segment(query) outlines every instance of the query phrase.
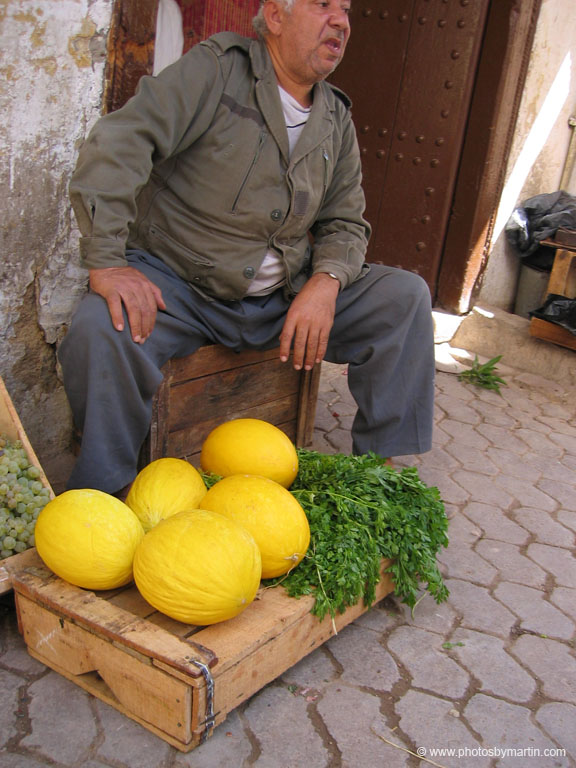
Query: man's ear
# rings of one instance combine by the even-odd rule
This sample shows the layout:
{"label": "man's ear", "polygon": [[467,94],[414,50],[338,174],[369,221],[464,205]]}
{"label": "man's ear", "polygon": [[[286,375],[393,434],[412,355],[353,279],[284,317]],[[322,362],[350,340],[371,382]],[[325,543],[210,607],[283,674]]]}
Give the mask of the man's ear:
{"label": "man's ear", "polygon": [[263,7],[263,13],[269,33],[275,36],[277,36],[280,32],[283,20],[286,13],[284,6],[275,0],[267,0]]}

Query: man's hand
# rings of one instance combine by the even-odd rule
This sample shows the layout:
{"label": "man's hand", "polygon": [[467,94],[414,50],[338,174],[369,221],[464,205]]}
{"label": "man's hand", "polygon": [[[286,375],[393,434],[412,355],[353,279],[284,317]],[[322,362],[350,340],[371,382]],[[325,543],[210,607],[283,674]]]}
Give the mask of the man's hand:
{"label": "man's hand", "polygon": [[90,289],[104,298],[107,303],[113,325],[119,331],[123,330],[124,324],[122,305],[125,307],[133,341],[137,343],[144,343],[152,331],[155,323],[157,310],[166,308],[160,289],[138,270],[132,267],[112,267],[114,268],[94,269],[90,270]]}
{"label": "man's hand", "polygon": [[311,370],[315,364],[322,361],[326,352],[330,332],[333,324],[336,300],[339,290],[339,281],[324,273],[317,273],[310,278],[294,299],[288,311],[280,338],[280,359],[286,363],[292,345],[294,369],[299,370],[303,367],[307,370]]}

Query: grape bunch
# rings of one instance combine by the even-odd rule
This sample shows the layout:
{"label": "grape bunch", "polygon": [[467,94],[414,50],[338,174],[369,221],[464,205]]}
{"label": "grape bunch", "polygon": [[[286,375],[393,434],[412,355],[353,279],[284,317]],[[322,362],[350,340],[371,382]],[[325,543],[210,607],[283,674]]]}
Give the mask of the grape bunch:
{"label": "grape bunch", "polygon": [[39,513],[50,499],[50,492],[40,480],[41,471],[31,463],[20,441],[10,441],[4,436],[0,436],[0,560],[34,546],[34,527]]}

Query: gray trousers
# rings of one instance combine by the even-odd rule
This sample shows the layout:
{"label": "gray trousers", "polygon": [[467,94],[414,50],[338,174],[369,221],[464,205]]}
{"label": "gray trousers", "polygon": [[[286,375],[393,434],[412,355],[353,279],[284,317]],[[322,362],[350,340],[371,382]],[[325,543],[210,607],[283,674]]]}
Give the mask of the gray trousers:
{"label": "gray trousers", "polygon": [[[143,345],[132,342],[128,326],[121,333],[113,328],[104,298],[90,292],[82,300],[59,350],[65,388],[76,426],[83,433],[80,452],[67,488],[96,488],[113,494],[134,480],[139,451],[148,432],[154,395],[162,380],[161,368],[170,358],[187,356],[206,343],[219,343],[234,350],[275,348],[279,345],[279,338],[289,303],[279,291],[264,297],[254,297],[232,302],[207,301],[158,259],[144,252],[132,251],[127,254],[130,265],[144,272],[161,290],[167,309],[159,312],[153,333]],[[348,383],[358,409],[352,428],[354,454],[372,451],[384,457],[421,453],[431,449],[434,384],[433,329],[429,289],[423,280],[411,272],[373,264],[365,275],[338,295],[336,313],[325,360],[348,365]]]}

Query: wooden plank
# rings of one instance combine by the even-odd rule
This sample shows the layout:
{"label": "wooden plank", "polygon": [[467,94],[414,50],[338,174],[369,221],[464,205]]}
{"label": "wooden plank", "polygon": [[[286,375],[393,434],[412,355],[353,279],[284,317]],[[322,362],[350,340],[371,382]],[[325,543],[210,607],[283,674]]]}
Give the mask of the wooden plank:
{"label": "wooden plank", "polygon": [[192,738],[190,716],[192,700],[192,690],[190,685],[154,665],[154,659],[138,653],[134,654],[127,653],[125,647],[119,647],[19,593],[18,608],[25,641],[29,650],[40,656],[45,664],[65,672],[66,677],[80,684],[83,676],[91,672],[97,672],[108,688],[115,701],[109,700],[122,711],[154,725],[162,731],[187,743]]}
{"label": "wooden plank", "polygon": [[129,648],[145,654],[152,655],[186,675],[199,678],[200,672],[191,662],[197,660],[210,667],[215,665],[218,660],[210,651],[191,642],[183,642],[177,637],[157,626],[101,599],[93,592],[76,587],[58,578],[47,569],[38,557],[38,564],[12,574],[12,586],[19,594],[34,600],[41,605],[107,639],[125,644]]}
{"label": "wooden plank", "polygon": [[186,458],[193,463],[199,456],[203,442],[211,431],[225,420],[240,418],[260,418],[273,424],[282,430],[294,442],[296,438],[296,402],[292,398],[252,408],[242,409],[220,408],[212,418],[205,418],[185,427],[169,432],[166,439],[166,455]]}
{"label": "wooden plank", "polygon": [[279,352],[277,348],[269,350],[246,350],[238,353],[221,345],[207,345],[200,348],[193,354],[183,358],[173,358],[169,364],[169,370],[174,384],[194,378],[212,375],[227,370],[233,370],[246,365],[252,365],[266,361],[275,360],[281,365],[288,366],[289,362],[285,364],[279,362]]}
{"label": "wooden plank", "polygon": [[[39,480],[49,490],[50,498],[54,498],[54,493],[35,452],[28,438],[2,378],[0,376],[0,434],[5,436],[12,442],[20,440],[31,464],[40,471]],[[0,560],[0,595],[10,592],[12,588],[11,580],[13,571],[19,568],[26,563],[31,551],[33,558],[36,551],[32,549]]]}
{"label": "wooden plank", "polygon": [[170,396],[170,413],[168,421],[168,427],[170,431],[185,427],[210,414],[221,416],[224,411],[239,410],[267,404],[291,395],[296,400],[300,385],[300,374],[292,369],[280,372],[277,361],[265,361],[256,365],[244,366],[233,370],[223,371],[216,375],[192,379],[172,386]]}
{"label": "wooden plank", "polygon": [[576,298],[576,253],[565,250],[557,250],[550,275],[547,290],[549,294],[557,294],[571,299]]}
{"label": "wooden plank", "polygon": [[529,329],[530,335],[541,340],[550,342],[555,344],[572,350],[576,350],[576,336],[566,329],[553,323],[537,318],[533,317],[530,321]]}

